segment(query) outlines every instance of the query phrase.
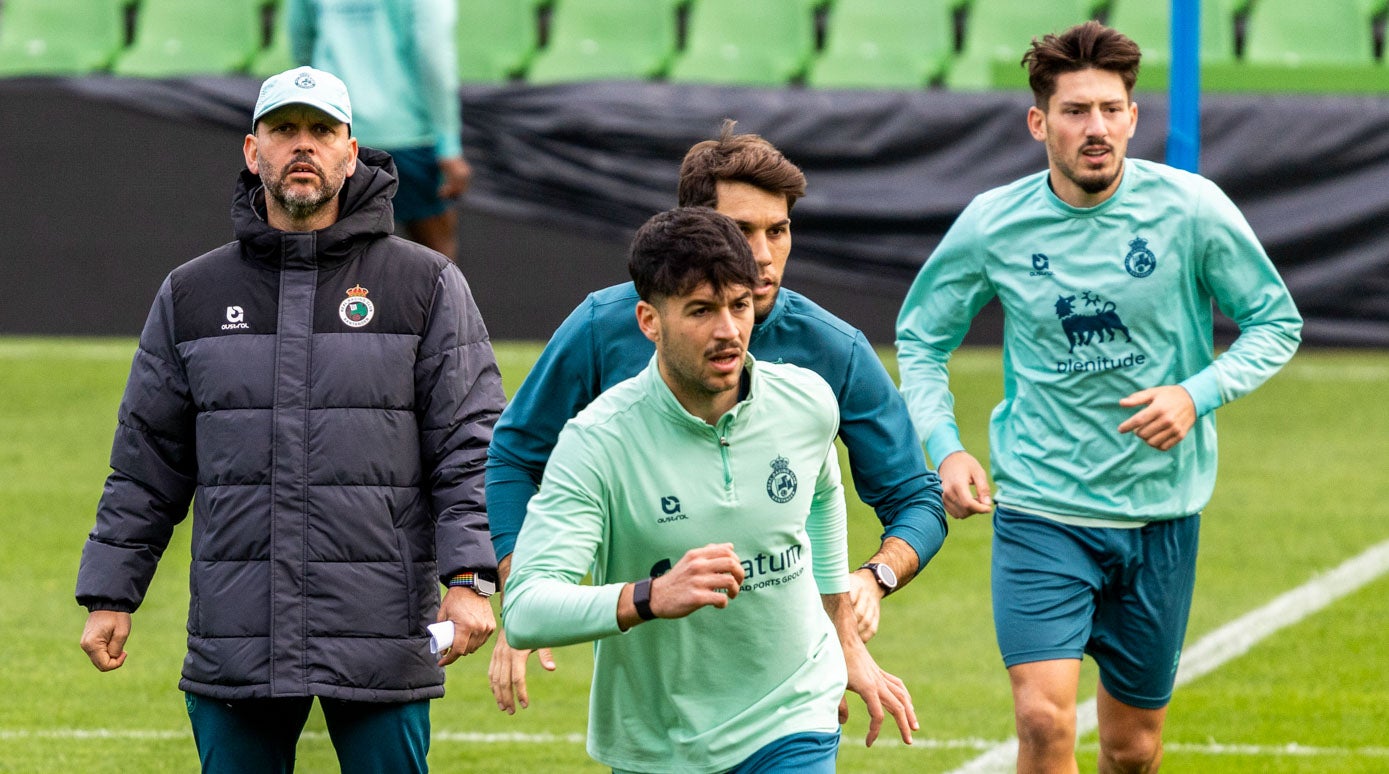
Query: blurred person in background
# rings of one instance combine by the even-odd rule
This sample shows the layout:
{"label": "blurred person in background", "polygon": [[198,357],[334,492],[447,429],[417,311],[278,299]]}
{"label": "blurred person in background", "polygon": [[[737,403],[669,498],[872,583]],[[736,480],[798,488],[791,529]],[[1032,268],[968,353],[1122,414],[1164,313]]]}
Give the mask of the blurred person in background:
{"label": "blurred person in background", "polygon": [[354,134],[362,144],[392,154],[400,181],[394,204],[396,219],[404,224],[408,237],[458,261],[458,214],[454,202],[467,191],[473,171],[463,155],[455,41],[457,10],[454,0],[286,0],[281,12],[286,14],[294,61],[338,74],[348,86],[354,104]]}

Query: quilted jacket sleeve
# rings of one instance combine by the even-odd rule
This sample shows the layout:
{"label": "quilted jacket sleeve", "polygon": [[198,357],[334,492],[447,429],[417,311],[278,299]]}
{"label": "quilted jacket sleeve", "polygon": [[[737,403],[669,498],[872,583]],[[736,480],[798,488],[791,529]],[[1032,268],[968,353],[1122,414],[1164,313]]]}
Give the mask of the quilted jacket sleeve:
{"label": "quilted jacket sleeve", "polygon": [[83,549],[76,587],[77,602],[89,608],[132,612],[139,608],[175,526],[186,517],[196,483],[193,411],[186,374],[174,344],[172,282],[167,278],[159,291],[141,335],[120,407],[110,460],[111,469],[97,511],[96,523]]}

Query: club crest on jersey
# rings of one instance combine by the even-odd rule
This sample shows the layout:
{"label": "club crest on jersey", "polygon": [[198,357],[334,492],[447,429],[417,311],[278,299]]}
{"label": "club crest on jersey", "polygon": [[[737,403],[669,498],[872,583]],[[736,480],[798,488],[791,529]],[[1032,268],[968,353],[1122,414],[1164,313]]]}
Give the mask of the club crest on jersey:
{"label": "club crest on jersey", "polygon": [[346,291],[348,297],[342,301],[339,307],[339,316],[343,323],[354,328],[359,328],[366,325],[372,320],[375,311],[373,303],[367,298],[368,290],[358,284]]}
{"label": "club crest on jersey", "polygon": [[1130,249],[1125,258],[1125,269],[1133,276],[1137,278],[1144,278],[1150,276],[1156,268],[1156,257],[1152,251],[1148,249],[1147,240],[1136,236],[1129,244]]}
{"label": "club crest on jersey", "polygon": [[796,476],[789,466],[789,460],[779,456],[770,463],[773,471],[768,479],[766,487],[768,496],[776,503],[787,503],[795,496],[798,486]]}

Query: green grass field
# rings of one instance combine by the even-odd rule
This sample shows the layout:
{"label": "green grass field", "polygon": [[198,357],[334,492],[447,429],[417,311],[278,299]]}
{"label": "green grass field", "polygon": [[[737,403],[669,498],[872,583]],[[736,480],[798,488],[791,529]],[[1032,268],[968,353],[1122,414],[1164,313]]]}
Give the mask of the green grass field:
{"label": "green grass field", "polygon": [[[180,528],[135,623],[124,668],[99,675],[77,646],[85,614],[71,599],[79,554],[101,491],[115,418],[134,341],[0,338],[0,522],[7,532],[0,544],[0,639],[0,773],[112,769],[134,772],[197,770],[178,681],[187,597],[188,528]],[[1389,382],[1389,352],[1312,352],[1302,354],[1262,390],[1219,413],[1222,466],[1216,494],[1204,517],[1198,581],[1188,644],[1389,538],[1389,414],[1382,397]],[[1381,576],[1177,691],[1168,721],[1166,770],[1180,772],[1389,772],[1389,577]],[[862,704],[854,705],[839,763],[842,772],[939,772],[960,766],[1013,733],[1008,684],[993,641],[988,591],[989,522],[980,518],[954,523],[944,550],[914,584],[886,602],[881,634],[869,645],[882,665],[904,678],[911,689],[922,726],[915,748],[883,742],[866,751]],[[434,704],[431,766],[437,772],[599,772],[582,748],[591,660],[588,646],[559,651],[560,671],[531,679],[532,707],[511,718],[497,711],[485,684],[488,648],[450,668],[447,698]],[[954,361],[953,382],[966,443],[984,459],[986,416],[1001,392],[996,350],[965,350]],[[300,746],[300,771],[333,771],[337,768],[320,717],[315,714]],[[852,557],[867,557],[879,536],[876,519],[850,497]],[[540,348],[507,342],[497,349],[508,391],[518,385]],[[1083,746],[1081,771],[1094,771],[1094,734]],[[1086,664],[1082,697],[1093,695],[1094,670]]]}

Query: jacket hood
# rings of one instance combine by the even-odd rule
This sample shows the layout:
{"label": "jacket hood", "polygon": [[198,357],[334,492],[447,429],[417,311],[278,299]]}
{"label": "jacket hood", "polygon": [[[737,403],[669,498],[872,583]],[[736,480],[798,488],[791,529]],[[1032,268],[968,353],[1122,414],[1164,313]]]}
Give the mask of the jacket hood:
{"label": "jacket hood", "polygon": [[[347,178],[339,195],[340,213],[336,223],[316,232],[316,263],[320,266],[336,265],[345,261],[366,243],[391,234],[394,226],[393,199],[398,183],[395,163],[386,152],[361,146],[353,175]],[[277,269],[284,265],[281,254],[284,232],[269,225],[266,219],[265,192],[259,176],[244,168],[238,176],[231,209],[234,234],[247,258]]]}

